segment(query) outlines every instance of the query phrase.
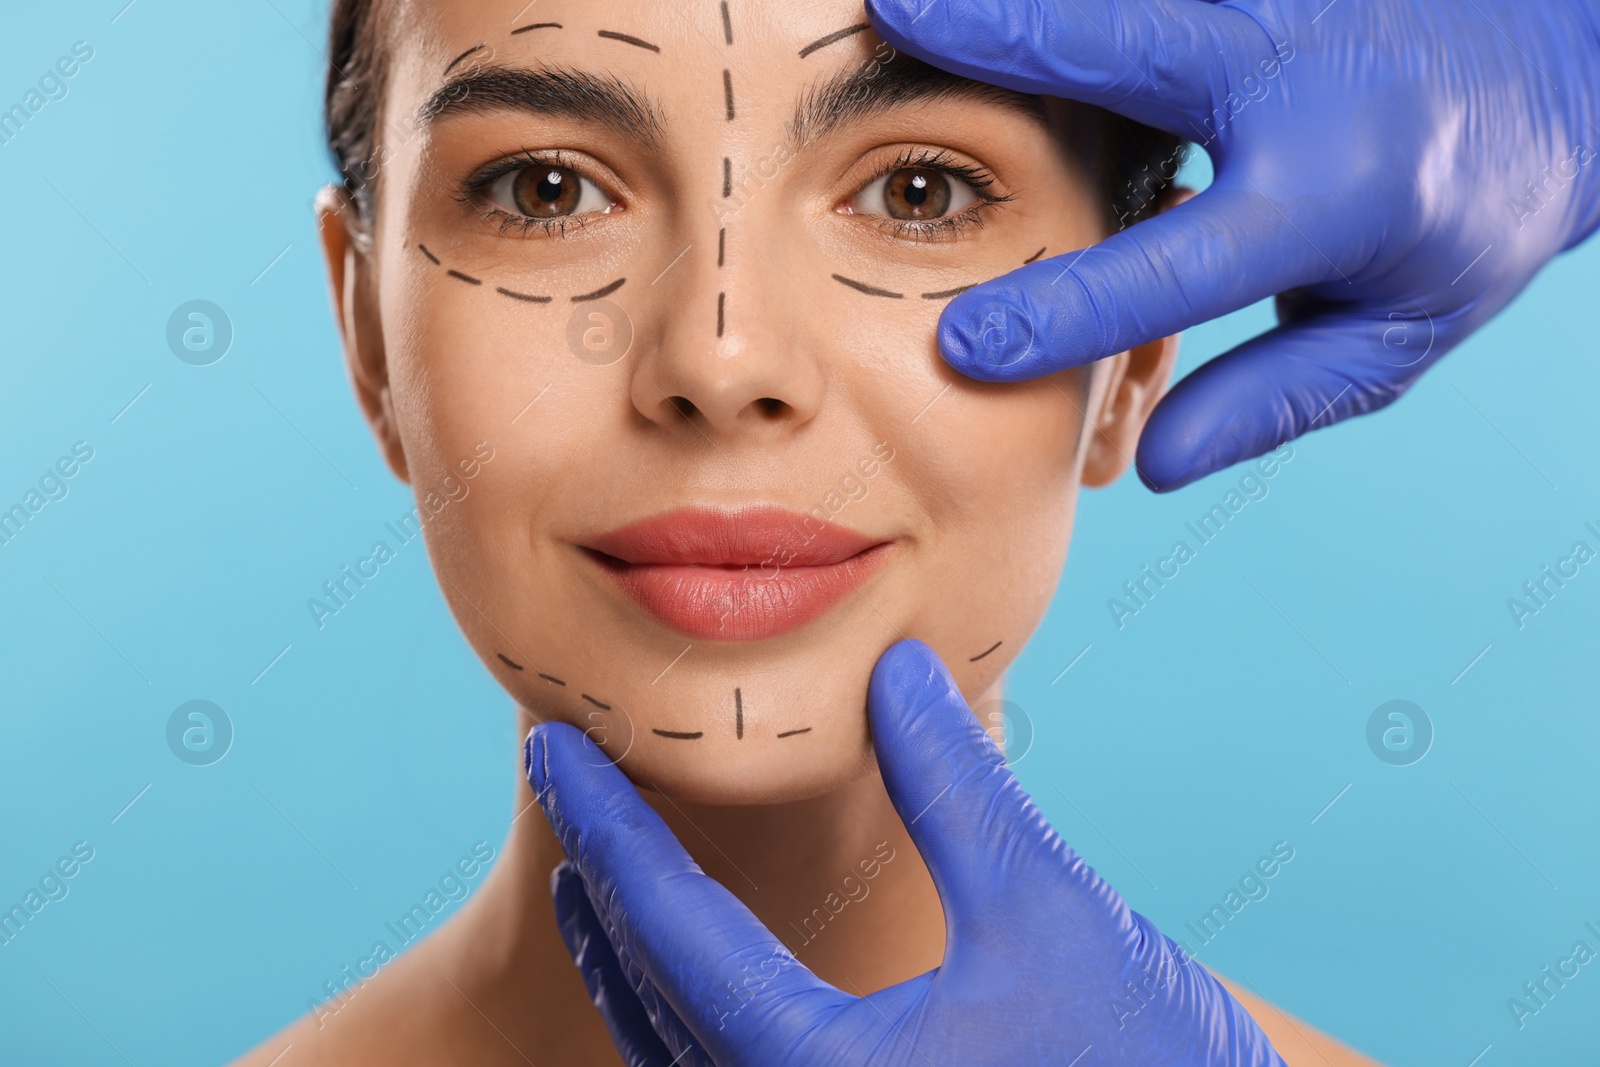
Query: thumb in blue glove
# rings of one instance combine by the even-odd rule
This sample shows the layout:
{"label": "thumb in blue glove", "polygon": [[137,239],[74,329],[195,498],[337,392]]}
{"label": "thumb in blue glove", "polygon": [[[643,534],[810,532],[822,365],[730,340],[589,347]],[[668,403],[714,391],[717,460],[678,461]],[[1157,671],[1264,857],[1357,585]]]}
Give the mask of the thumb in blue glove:
{"label": "thumb in blue glove", "polygon": [[1283,1064],[1260,1029],[1220,983],[1137,913],[1058,836],[1020,786],[936,655],[919,641],[902,641],[880,657],[869,687],[869,713],[884,784],[934,880],[947,919],[946,951],[938,969],[865,997],[848,995],[816,978],[726,889],[703,874],[629,782],[575,728],[554,722],[533,728],[526,751],[529,778],[570,861],[555,876],[557,909],[565,939],[616,1042],[636,1067],[676,1064],[815,1065],[948,1063],[1069,1064],[1092,1046],[1098,1061],[1182,1066]]}

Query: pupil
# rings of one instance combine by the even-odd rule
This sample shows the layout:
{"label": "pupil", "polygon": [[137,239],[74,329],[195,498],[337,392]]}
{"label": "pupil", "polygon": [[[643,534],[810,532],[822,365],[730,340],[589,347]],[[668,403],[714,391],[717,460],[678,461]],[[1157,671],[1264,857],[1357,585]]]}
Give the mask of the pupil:
{"label": "pupil", "polygon": [[547,203],[553,203],[560,199],[564,191],[561,172],[552,169],[536,187],[535,194],[541,200]]}
{"label": "pupil", "polygon": [[920,206],[925,203],[928,197],[927,178],[922,174],[914,178],[905,192],[905,198],[908,203],[914,206]]}

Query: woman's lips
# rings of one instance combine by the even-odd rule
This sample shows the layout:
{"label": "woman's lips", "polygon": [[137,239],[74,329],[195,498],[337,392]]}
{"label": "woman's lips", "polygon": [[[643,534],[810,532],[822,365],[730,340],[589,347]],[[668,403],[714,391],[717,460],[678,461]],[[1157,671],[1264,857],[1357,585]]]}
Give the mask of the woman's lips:
{"label": "woman's lips", "polygon": [[638,603],[664,623],[688,635],[702,639],[755,640],[788,632],[822,615],[875,572],[893,546],[834,524],[821,524],[814,517],[776,507],[759,507],[731,513],[689,507],[663,513],[590,539],[582,548]]}

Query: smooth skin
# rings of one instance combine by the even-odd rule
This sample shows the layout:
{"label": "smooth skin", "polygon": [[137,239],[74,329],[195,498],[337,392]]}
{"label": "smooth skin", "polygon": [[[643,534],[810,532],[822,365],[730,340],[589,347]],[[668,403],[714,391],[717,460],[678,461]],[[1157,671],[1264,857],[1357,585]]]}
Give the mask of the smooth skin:
{"label": "smooth skin", "polygon": [[[1013,382],[1082,365],[1275,296],[1280,326],[1193,370],[1158,405],[1138,444],[1137,473],[1151,489],[1169,491],[1316,429],[1383,408],[1404,394],[1424,372],[1510,303],[1553,257],[1590,237],[1600,217],[1600,0],[1017,0],[871,0],[872,23],[896,47],[941,67],[999,85],[1094,103],[1202,145],[1214,163],[1215,183],[1185,207],[1124,230],[1086,252],[1038,262],[957,298],[940,321],[940,347],[952,365],[982,381]],[[996,305],[1030,329],[1010,332],[1033,340],[1029,348],[985,344]]]}
{"label": "smooth skin", "polygon": [[[881,40],[864,32],[800,58],[804,45],[865,20],[859,3],[730,4],[735,45],[727,46],[719,7],[543,0],[532,17],[523,0],[399,0],[382,6],[389,51],[383,166],[370,228],[339,189],[324,191],[319,222],[349,377],[383,455],[428,512],[427,546],[445,598],[474,650],[519,706],[523,734],[538,721],[563,721],[586,731],[645,794],[694,861],[771,930],[789,930],[866,858],[887,854],[867,895],[796,952],[812,973],[842,989],[879,990],[929,971],[945,951],[945,918],[935,886],[877,771],[864,707],[877,657],[904,635],[923,641],[949,663],[963,699],[980,708],[1047,608],[1063,566],[1079,488],[1119,477],[1176,361],[1176,338],[1161,336],[1101,364],[1009,385],[971,381],[940,360],[934,331],[944,302],[919,296],[999,276],[1038,250],[1084,248],[1107,234],[1103,206],[1066,142],[1071,109],[1052,108],[1045,122],[993,91],[961,88],[797,126],[792,120],[813,89],[882,62]],[[519,777],[511,832],[482,887],[438,934],[250,1053],[245,1064],[620,1063],[557,926],[549,880],[564,854]],[[689,640],[640,610],[577,548],[587,537],[680,505],[731,508],[766,502],[805,512],[883,441],[894,453],[835,520],[893,544],[892,555],[856,594],[802,629],[760,642]],[[957,230],[905,231],[863,193],[910,154],[943,156],[1006,197]],[[505,202],[468,187],[487,167],[531,155],[585,178],[606,207],[569,218],[564,236],[505,219]],[[460,77],[561,69],[613,90],[608,111],[520,106]],[[599,366],[568,347],[574,300],[616,280],[634,342],[625,358]],[[656,120],[648,138],[616,121],[619,85]],[[910,296],[874,297],[834,280],[835,273]],[[732,688],[742,690],[746,738],[733,733]],[[305,993],[319,997],[326,964],[307,965]],[[692,747],[653,732],[704,730]],[[736,118],[727,119],[723,70],[736,93]],[[866,81],[897,85],[891,62]],[[774,734],[798,723],[812,732],[779,742]],[[725,158],[739,195],[724,198]],[[498,290],[553,298],[532,304]],[[511,33],[533,21],[562,27]]]}

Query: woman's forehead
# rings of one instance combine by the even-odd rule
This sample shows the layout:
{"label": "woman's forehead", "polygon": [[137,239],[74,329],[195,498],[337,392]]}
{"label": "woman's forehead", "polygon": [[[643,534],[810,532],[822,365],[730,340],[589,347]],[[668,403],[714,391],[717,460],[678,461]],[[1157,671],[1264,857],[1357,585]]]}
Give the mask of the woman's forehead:
{"label": "woman's forehead", "polygon": [[[549,48],[634,68],[648,54],[671,66],[764,62],[787,58],[799,60],[826,52],[868,52],[882,41],[871,31],[861,0],[811,0],[798,4],[776,4],[752,0],[546,0],[400,0],[393,10],[392,45],[421,59],[447,53],[451,59],[476,45],[502,52],[509,48],[532,55]],[[626,47],[644,54],[626,58]],[[782,68],[767,71],[776,78],[785,74]]]}

